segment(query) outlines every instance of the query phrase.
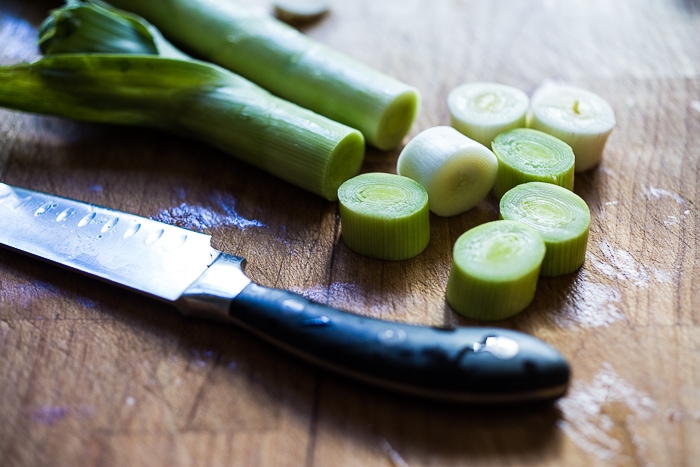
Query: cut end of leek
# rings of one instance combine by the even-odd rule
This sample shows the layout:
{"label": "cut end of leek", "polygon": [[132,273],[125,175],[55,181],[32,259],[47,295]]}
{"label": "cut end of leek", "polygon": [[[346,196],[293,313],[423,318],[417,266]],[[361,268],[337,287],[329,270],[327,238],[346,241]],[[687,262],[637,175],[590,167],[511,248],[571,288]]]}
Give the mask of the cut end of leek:
{"label": "cut end of leek", "polygon": [[529,98],[523,91],[507,85],[489,82],[475,82],[461,85],[452,90],[448,96],[447,102],[452,126],[462,133],[488,147],[497,135],[514,128],[524,127],[526,122],[526,116],[529,105]]}
{"label": "cut end of leek", "polygon": [[614,112],[611,106],[601,97],[589,91],[572,86],[548,83],[543,86],[535,92],[528,115],[528,127],[540,130],[557,137],[571,146],[576,157],[575,171],[580,172],[588,170],[598,165],[602,158],[603,151],[608,138],[616,123]]}
{"label": "cut end of leek", "polygon": [[558,276],[574,272],[582,266],[585,258],[590,225],[590,211],[584,200],[571,191],[555,185],[541,182],[532,182],[519,185],[507,192],[500,200],[500,217],[507,220],[518,221],[535,229],[542,237],[546,246],[546,253],[540,272],[542,276]]}
{"label": "cut end of leek", "polygon": [[493,190],[494,195],[499,198],[509,190],[519,184],[534,181],[550,183],[572,190],[574,185],[574,172],[575,156],[569,145],[555,137],[537,130],[525,128],[519,128],[497,135],[492,144],[492,149],[498,160],[498,173]]}
{"label": "cut end of leek", "polygon": [[453,251],[453,260],[448,280],[446,295],[447,302],[456,312],[470,318],[484,320],[495,320],[507,318],[521,312],[530,304],[534,297],[542,261],[546,251],[543,239],[534,229],[522,223],[508,220],[499,220],[486,223],[473,228],[461,235],[455,243]]}
{"label": "cut end of leek", "polygon": [[273,3],[275,14],[280,20],[291,23],[303,22],[317,19],[329,12],[330,6],[330,0],[274,0]]}
{"label": "cut end of leek", "polygon": [[411,129],[418,112],[420,97],[418,91],[412,88],[409,88],[396,96],[385,108],[380,118],[375,132],[372,134],[368,132],[368,141],[380,150],[389,150],[398,146]]}
{"label": "cut end of leek", "polygon": [[453,128],[446,126],[437,126],[424,131],[408,142],[400,154],[397,163],[397,173],[415,180],[426,188],[429,196],[430,210],[440,216],[452,216],[468,211],[486,197],[492,188],[497,175],[498,165],[496,157],[487,147],[469,138]]}
{"label": "cut end of leek", "polygon": [[352,250],[363,255],[384,260],[401,260],[413,257],[422,252],[428,245],[430,233],[428,201],[428,194],[420,184],[409,178],[389,173],[366,173],[352,178],[341,185],[338,192],[343,241]]}
{"label": "cut end of leek", "polygon": [[365,139],[359,131],[354,130],[348,132],[348,134],[338,142],[336,146],[329,154],[326,175],[322,177],[323,185],[319,194],[329,200],[335,202],[338,198],[338,189],[345,182],[358,174],[363,163],[365,151]]}

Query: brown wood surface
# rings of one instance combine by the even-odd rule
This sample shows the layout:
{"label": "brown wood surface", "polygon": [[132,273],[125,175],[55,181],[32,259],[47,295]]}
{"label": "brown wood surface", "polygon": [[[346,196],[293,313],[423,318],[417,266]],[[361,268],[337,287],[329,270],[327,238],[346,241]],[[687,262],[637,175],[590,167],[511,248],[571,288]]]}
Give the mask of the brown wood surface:
{"label": "brown wood surface", "polygon": [[[182,317],[169,307],[0,249],[0,465],[9,466],[517,466],[691,466],[700,463],[700,268],[697,202],[700,192],[700,7],[698,0],[355,0],[334,2],[331,14],[304,28],[304,32],[368,64],[418,87],[424,96],[421,112],[411,134],[449,121],[445,100],[450,89],[464,82],[481,80],[507,83],[530,93],[543,81],[560,81],[590,89],[610,101],[618,120],[599,168],[577,176],[575,191],[589,203],[593,220],[587,260],[579,273],[540,281],[535,301],[520,315],[497,324],[533,334],[557,347],[572,363],[573,377],[569,395],[553,404],[504,408],[462,407],[418,401],[343,380],[300,362],[237,329]],[[420,257],[400,262],[373,261],[350,252],[340,239],[337,205],[312,196],[202,144],[146,129],[121,128],[0,110],[0,181],[55,193],[207,231],[217,248],[249,258],[248,274],[260,284],[296,290],[317,300],[361,314],[406,322],[479,324],[458,317],[445,305],[444,294],[454,240],[466,229],[497,217],[496,203],[489,198],[468,213],[452,218],[432,217],[431,244]],[[0,64],[37,58],[36,28],[56,1],[0,0]],[[363,171],[394,171],[398,150],[385,152],[369,149]],[[248,219],[262,224],[242,229],[237,221]],[[247,0],[264,8],[267,2]]]}

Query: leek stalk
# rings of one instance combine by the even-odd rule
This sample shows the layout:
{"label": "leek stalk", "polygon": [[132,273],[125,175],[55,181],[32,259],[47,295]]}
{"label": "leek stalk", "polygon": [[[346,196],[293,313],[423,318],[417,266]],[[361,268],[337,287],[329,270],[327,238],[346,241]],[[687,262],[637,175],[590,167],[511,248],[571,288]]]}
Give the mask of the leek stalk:
{"label": "leek stalk", "polygon": [[171,41],[185,46],[206,60],[219,64],[253,81],[277,95],[361,131],[368,143],[384,151],[398,146],[409,131],[417,114],[419,95],[415,88],[369,67],[316,41],[269,15],[250,10],[234,2],[215,0],[111,0],[111,4],[140,15],[155,25]]}
{"label": "leek stalk", "polygon": [[278,98],[250,82],[220,67],[202,62],[164,58],[156,56],[105,54],[59,54],[45,57],[35,62],[0,67],[0,106],[22,111],[54,115],[86,121],[153,127],[203,140],[242,160],[307,190],[331,200],[337,199],[337,189],[344,181],[358,173],[364,157],[364,141],[360,132]]}

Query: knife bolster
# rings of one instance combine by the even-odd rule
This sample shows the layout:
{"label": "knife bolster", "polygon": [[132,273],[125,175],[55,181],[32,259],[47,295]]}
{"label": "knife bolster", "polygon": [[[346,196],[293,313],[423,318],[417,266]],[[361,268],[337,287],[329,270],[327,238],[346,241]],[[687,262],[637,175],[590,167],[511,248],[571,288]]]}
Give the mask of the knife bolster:
{"label": "knife bolster", "polygon": [[192,284],[185,291],[175,303],[180,312],[184,315],[226,322],[231,322],[229,311],[232,301],[251,281],[245,274],[243,270],[246,261],[244,258],[224,253],[220,253],[205,272]]}

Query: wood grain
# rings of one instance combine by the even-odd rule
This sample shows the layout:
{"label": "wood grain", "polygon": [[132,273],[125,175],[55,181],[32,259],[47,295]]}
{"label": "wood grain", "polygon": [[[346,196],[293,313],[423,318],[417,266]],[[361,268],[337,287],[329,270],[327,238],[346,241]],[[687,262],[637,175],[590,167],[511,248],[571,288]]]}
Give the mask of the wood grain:
{"label": "wood grain", "polygon": [[[532,334],[556,346],[572,363],[574,375],[568,396],[553,404],[502,408],[448,406],[398,396],[335,377],[289,357],[237,329],[184,318],[165,306],[0,249],[0,464],[10,466],[446,466],[693,466],[700,457],[700,304],[697,201],[700,195],[700,6],[696,0],[502,0],[494,3],[471,0],[359,0],[333,3],[331,14],[303,28],[305,33],[372,66],[418,87],[424,97],[420,114],[411,134],[449,121],[445,100],[450,89],[466,81],[499,81],[531,92],[544,81],[560,81],[590,89],[611,102],[618,120],[599,168],[577,176],[575,191],[588,202],[594,219],[585,267],[571,276],[541,280],[533,304],[522,314],[497,324]],[[443,301],[453,241],[466,229],[497,217],[496,201],[488,199],[466,214],[451,218],[431,217],[431,244],[420,257],[400,262],[383,262],[354,255],[341,242],[337,206],[288,185],[200,143],[145,129],[121,128],[0,110],[0,181],[105,205],[212,233],[214,247],[249,258],[248,274],[261,284],[295,290],[317,300],[361,314],[406,322],[478,324],[456,316]],[[57,2],[0,0],[0,65],[35,59],[36,27]],[[393,171],[399,148],[384,153],[369,148],[363,171]],[[245,0],[248,4],[269,9],[265,0]],[[259,223],[242,229],[240,219]]]}

